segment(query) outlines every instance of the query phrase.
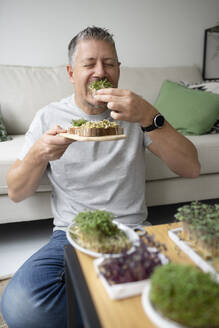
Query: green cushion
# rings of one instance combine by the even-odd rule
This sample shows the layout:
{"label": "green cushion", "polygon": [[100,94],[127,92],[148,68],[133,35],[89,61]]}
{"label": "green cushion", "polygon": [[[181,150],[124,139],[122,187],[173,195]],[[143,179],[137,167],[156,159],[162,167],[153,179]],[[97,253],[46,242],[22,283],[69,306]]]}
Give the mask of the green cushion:
{"label": "green cushion", "polygon": [[198,135],[205,134],[209,132],[216,121],[219,117],[219,95],[208,92],[202,92],[204,91],[190,89],[181,85],[167,80],[163,82],[158,99],[156,101],[155,106],[159,112],[163,114],[168,122],[178,131],[185,135]]}
{"label": "green cushion", "polygon": [[10,140],[13,138],[10,136],[8,136],[5,125],[4,124],[1,113],[0,111],[0,142]]}

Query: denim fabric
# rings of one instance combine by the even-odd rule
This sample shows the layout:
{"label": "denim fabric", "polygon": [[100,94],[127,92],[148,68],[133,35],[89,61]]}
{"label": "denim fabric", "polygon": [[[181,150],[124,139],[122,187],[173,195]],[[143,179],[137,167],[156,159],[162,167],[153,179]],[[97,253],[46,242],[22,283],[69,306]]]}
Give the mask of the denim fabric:
{"label": "denim fabric", "polygon": [[6,288],[2,297],[1,308],[4,319],[10,328],[54,328],[67,327],[67,320],[65,286],[64,257],[64,245],[68,244],[66,237],[65,232],[59,230],[54,232],[49,242],[26,261],[23,265],[15,274]]}

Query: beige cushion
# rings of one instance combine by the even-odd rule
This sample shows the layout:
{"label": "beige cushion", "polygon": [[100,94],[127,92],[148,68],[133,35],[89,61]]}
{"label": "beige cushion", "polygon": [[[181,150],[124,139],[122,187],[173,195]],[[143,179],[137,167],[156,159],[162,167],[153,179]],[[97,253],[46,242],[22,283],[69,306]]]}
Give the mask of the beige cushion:
{"label": "beige cushion", "polygon": [[[0,142],[0,195],[3,194],[7,194],[8,190],[6,179],[7,173],[12,163],[17,159],[20,152],[21,151],[25,136],[23,135],[14,135],[12,140],[10,141]],[[44,175],[41,180],[41,182],[37,190],[42,192],[51,190],[49,180],[46,175]]]}
{"label": "beige cushion", "polygon": [[40,67],[22,66],[0,65],[0,101],[2,114],[7,130],[9,134],[24,134],[27,130],[37,110],[38,110],[49,103],[63,98],[73,93],[73,85],[70,83],[65,66],[53,67]]}
{"label": "beige cushion", "polygon": [[0,195],[0,224],[12,222],[27,221],[45,219],[51,218],[53,217],[51,209],[51,192],[36,192],[33,196],[29,197],[21,202],[15,203],[6,195]]}
{"label": "beige cushion", "polygon": [[[219,134],[206,134],[208,135],[194,136],[187,137],[190,141],[194,143],[198,151],[199,160],[201,164],[201,174],[207,174],[218,173],[219,153]],[[164,179],[175,178],[178,176],[170,170],[163,162],[149,151],[147,149],[146,154],[146,181],[159,180]]]}
{"label": "beige cushion", "polygon": [[[67,75],[66,66],[50,67],[12,66],[14,65],[0,65],[0,103],[3,117],[7,130],[9,134],[24,134],[27,130],[37,110],[51,102],[64,98],[73,93],[73,86],[70,82]],[[201,74],[199,69],[195,67],[146,68],[121,67],[120,87],[132,90],[153,104],[159,93],[160,86],[165,79],[176,81],[181,81],[196,82],[201,80]]]}
{"label": "beige cushion", "polygon": [[196,82],[202,80],[201,72],[195,65],[190,67],[151,67],[147,68],[143,67],[138,68],[130,67],[121,67],[121,73],[119,86],[126,89],[129,89],[135,92],[151,103],[154,104],[159,92],[161,86],[163,81],[167,79],[175,82],[179,81]]}
{"label": "beige cushion", "polygon": [[202,200],[218,198],[219,174],[205,174],[207,175],[202,175],[195,179],[181,178],[169,179],[165,179],[153,181],[148,181],[147,184],[145,199],[148,206],[164,205],[169,204],[188,202],[195,200]]}

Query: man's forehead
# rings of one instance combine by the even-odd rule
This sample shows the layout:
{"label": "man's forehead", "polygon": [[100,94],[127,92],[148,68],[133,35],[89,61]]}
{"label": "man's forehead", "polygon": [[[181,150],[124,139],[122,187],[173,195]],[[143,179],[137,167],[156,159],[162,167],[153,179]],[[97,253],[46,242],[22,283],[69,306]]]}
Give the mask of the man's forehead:
{"label": "man's forehead", "polygon": [[109,57],[101,56],[103,57],[99,56],[93,57],[88,57],[84,56],[86,57],[80,57],[79,60],[83,62],[91,62],[95,61],[100,58],[102,60],[107,62],[108,61],[116,61],[116,58],[114,57]]}
{"label": "man's forehead", "polygon": [[103,59],[110,60],[108,59],[114,60],[116,59],[116,55],[115,50],[112,44],[106,41],[102,40],[80,40],[78,43],[76,53],[76,57],[78,53],[79,55],[80,53],[80,60],[85,60],[83,59],[89,60],[93,60],[99,57],[102,57]]}

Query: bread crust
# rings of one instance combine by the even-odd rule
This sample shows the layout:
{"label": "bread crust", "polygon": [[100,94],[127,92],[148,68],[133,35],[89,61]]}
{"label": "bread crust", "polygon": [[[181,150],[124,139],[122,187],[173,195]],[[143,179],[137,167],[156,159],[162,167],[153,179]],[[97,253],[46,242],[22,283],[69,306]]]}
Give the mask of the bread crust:
{"label": "bread crust", "polygon": [[[85,124],[84,124],[80,126],[75,126],[69,127],[68,132],[68,133],[80,136],[87,137],[91,137],[106,136],[111,135],[109,136],[116,135],[122,135],[124,131],[123,132],[123,128],[115,124],[117,126],[107,126],[106,122],[103,121],[99,121],[102,123],[104,122],[105,124],[105,126],[97,127],[90,127]],[[111,123],[108,121],[107,121],[107,122]]]}
{"label": "bread crust", "polygon": [[75,134],[80,136],[89,137],[101,136],[114,135],[122,135],[123,133],[123,128],[119,127],[100,128],[96,128],[78,127],[71,127],[68,129],[68,133]]}

